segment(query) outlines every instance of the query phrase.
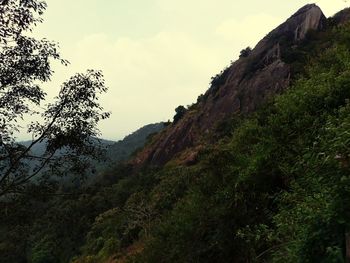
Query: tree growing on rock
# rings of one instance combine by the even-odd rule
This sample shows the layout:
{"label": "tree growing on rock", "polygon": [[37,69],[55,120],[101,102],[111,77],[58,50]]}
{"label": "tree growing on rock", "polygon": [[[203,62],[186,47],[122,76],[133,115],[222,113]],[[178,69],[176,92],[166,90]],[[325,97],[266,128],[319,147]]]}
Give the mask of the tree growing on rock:
{"label": "tree growing on rock", "polygon": [[176,123],[183,117],[187,110],[184,106],[181,105],[179,106],[175,109],[176,114],[174,116],[173,121],[174,125]]}
{"label": "tree growing on rock", "polygon": [[252,51],[251,47],[248,47],[240,51],[240,55],[239,58],[241,58],[248,57]]}

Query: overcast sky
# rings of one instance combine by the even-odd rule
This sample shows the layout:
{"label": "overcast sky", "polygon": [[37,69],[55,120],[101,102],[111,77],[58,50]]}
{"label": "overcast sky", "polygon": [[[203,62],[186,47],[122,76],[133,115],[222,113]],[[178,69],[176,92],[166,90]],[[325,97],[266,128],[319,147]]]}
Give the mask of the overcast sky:
{"label": "overcast sky", "polygon": [[[38,26],[34,33],[37,37],[43,37],[60,42],[62,56],[71,62],[70,67],[55,65],[55,75],[51,83],[47,85],[49,96],[56,94],[61,83],[75,73],[84,71],[91,68],[103,70],[109,90],[107,95],[102,97],[102,103],[106,110],[112,111],[112,116],[100,126],[102,137],[109,139],[119,139],[146,124],[172,119],[175,106],[192,104],[199,95],[207,90],[211,77],[237,58],[240,50],[248,46],[253,46],[270,31],[284,21],[302,6],[310,2],[302,0],[285,1],[277,0],[252,0],[248,1],[226,0],[47,0],[48,8],[44,16],[44,23]],[[317,2],[327,17],[349,5],[342,0],[322,0]]]}

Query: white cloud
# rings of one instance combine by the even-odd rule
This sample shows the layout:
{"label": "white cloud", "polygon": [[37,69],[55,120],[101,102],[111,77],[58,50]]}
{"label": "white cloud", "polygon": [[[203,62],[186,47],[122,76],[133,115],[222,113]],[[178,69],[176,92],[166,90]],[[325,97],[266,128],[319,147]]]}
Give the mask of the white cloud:
{"label": "white cloud", "polygon": [[102,98],[102,102],[105,108],[113,112],[111,119],[105,122],[101,127],[104,136],[108,138],[118,138],[148,123],[171,119],[176,106],[180,104],[189,104],[195,101],[198,95],[205,91],[211,76],[223,67],[227,58],[218,49],[206,47],[205,43],[200,43],[184,33],[170,32],[161,32],[152,37],[140,39],[120,38],[114,41],[103,34],[89,36],[83,39],[72,48],[63,52],[71,62],[69,69],[60,70],[55,81],[59,82],[75,72],[85,71],[86,64],[90,68],[103,69],[109,89],[108,94]]}

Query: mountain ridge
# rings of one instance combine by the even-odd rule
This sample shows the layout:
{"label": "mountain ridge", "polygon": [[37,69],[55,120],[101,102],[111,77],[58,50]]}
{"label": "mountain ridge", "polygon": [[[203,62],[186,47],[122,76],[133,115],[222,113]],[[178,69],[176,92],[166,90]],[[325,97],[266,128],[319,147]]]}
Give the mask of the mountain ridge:
{"label": "mountain ridge", "polygon": [[[245,49],[240,60],[213,78],[210,90],[198,99],[198,103],[187,108],[177,107],[174,122],[157,135],[148,137],[145,148],[137,155],[148,153],[149,158],[143,169],[136,170],[124,163],[112,167],[92,184],[82,189],[55,188],[44,192],[41,185],[28,186],[24,193],[8,200],[0,200],[0,206],[5,211],[0,219],[0,248],[1,262],[65,263],[114,262],[154,263],[193,262],[209,263],[274,262],[350,262],[350,175],[350,25],[348,11],[344,10],[325,21],[316,5],[307,5],[290,18],[295,26],[280,27],[262,41],[260,50]],[[182,145],[177,153],[170,146],[192,133],[194,146]],[[153,167],[152,158],[161,158],[167,163],[160,167]],[[315,29],[304,33],[302,25],[314,24]],[[240,93],[240,103],[233,108],[236,92]],[[281,66],[288,74],[278,81]],[[289,84],[277,90],[275,83]],[[312,13],[316,19],[312,24],[308,12]],[[227,105],[229,112],[220,112]],[[156,146],[164,146],[157,153]],[[283,32],[280,39],[278,31]],[[260,83],[260,89],[254,85]]]}
{"label": "mountain ridge", "polygon": [[141,167],[146,165],[157,166],[162,166],[185,150],[189,151],[188,158],[183,158],[183,163],[193,163],[198,152],[201,148],[201,141],[205,135],[210,134],[219,123],[233,114],[241,114],[246,115],[254,111],[270,97],[281,92],[289,87],[292,73],[291,66],[282,59],[284,51],[286,45],[290,46],[297,45],[305,39],[307,34],[311,30],[319,31],[326,27],[327,20],[322,11],[316,4],[309,4],[300,9],[283,23],[264,37],[247,56],[242,57],[233,63],[219,75],[213,78],[212,85],[205,94],[201,96],[197,103],[188,110],[182,119],[166,128],[164,132],[155,138],[154,143],[144,148],[130,163],[137,167]]}

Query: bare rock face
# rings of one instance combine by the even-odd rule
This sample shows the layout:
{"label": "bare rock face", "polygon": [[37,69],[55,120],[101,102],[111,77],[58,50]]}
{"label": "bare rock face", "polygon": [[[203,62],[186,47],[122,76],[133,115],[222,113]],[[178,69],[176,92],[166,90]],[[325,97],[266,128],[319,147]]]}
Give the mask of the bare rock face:
{"label": "bare rock face", "polygon": [[294,41],[299,41],[304,39],[307,33],[310,29],[314,30],[318,30],[323,29],[326,24],[326,18],[321,10],[316,4],[310,4],[305,6],[300,9],[290,18],[284,23],[270,33],[270,35],[293,34]]}
{"label": "bare rock face", "polygon": [[326,19],[319,7],[313,4],[305,6],[299,10],[295,14],[260,41],[247,57],[242,57],[231,65],[220,77],[219,85],[214,85],[204,94],[203,98],[193,110],[189,110],[182,119],[175,124],[169,126],[156,138],[155,142],[140,152],[132,162],[135,166],[150,165],[163,165],[180,153],[189,154],[191,160],[195,159],[196,150],[200,148],[202,140],[208,140],[207,136],[221,121],[235,113],[247,114],[256,110],[267,98],[283,91],[290,85],[290,66],[282,61],[283,48],[287,45],[292,46],[303,40],[309,30],[321,30],[326,24]]}

